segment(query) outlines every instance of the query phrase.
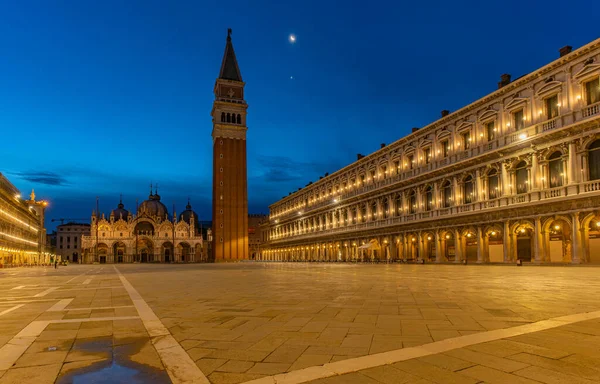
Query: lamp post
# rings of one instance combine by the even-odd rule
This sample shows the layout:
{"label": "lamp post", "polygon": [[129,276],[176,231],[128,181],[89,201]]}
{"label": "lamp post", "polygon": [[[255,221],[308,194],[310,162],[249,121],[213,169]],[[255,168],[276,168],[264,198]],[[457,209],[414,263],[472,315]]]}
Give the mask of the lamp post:
{"label": "lamp post", "polygon": [[99,211],[99,198],[97,195],[96,200],[96,236],[94,262],[98,262],[98,247],[99,235],[98,237],[99,231],[99,220],[100,216]]}

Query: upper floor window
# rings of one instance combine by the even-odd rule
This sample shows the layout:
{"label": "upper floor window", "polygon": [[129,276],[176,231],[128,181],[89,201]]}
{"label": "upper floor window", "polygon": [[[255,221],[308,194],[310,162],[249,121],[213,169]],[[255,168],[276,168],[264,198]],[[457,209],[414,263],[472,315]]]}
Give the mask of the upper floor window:
{"label": "upper floor window", "polygon": [[410,170],[414,169],[414,155],[408,155],[407,160],[408,158],[408,166]]}
{"label": "upper floor window", "polygon": [[464,187],[463,204],[469,204],[473,202],[474,186],[472,176],[467,176],[467,177],[464,181]]}
{"label": "upper floor window", "polygon": [[556,94],[550,97],[549,97],[544,100],[545,104],[546,112],[546,117],[548,120],[557,117],[559,114],[559,110],[558,95]]}
{"label": "upper floor window", "polygon": [[552,188],[559,187],[563,185],[563,178],[564,174],[563,171],[563,167],[562,154],[559,152],[555,152],[548,158],[549,160],[548,167],[549,173],[550,187]]}
{"label": "upper floor window", "polygon": [[600,77],[595,79],[587,82],[585,84],[586,101],[587,105],[594,104],[600,101]]}
{"label": "upper floor window", "polygon": [[442,156],[444,158],[448,157],[449,151],[449,144],[448,140],[444,140],[441,142],[441,146]]}
{"label": "upper floor window", "polygon": [[396,210],[397,208],[397,212],[399,215],[402,211],[402,197],[399,193],[396,197],[395,202]]}
{"label": "upper floor window", "polygon": [[588,151],[588,158],[589,176],[589,180],[596,180],[600,179],[600,140],[596,140],[589,146]]}
{"label": "upper floor window", "polygon": [[424,156],[425,164],[429,164],[431,160],[431,149],[429,148],[425,148],[424,151]]}
{"label": "upper floor window", "polygon": [[515,172],[517,188],[517,194],[522,194],[527,193],[528,189],[528,173],[527,164],[525,161],[521,161],[521,162],[517,164],[515,168]]}
{"label": "upper floor window", "polygon": [[499,179],[497,171],[494,169],[488,173],[488,195],[489,199],[495,199],[499,196],[498,191],[499,183]]}
{"label": "upper floor window", "polygon": [[388,218],[389,208],[389,204],[388,199],[384,199],[383,204],[383,218]]}
{"label": "upper floor window", "polygon": [[399,172],[400,166],[400,162],[398,161],[396,161],[394,162],[395,174],[398,174]]}
{"label": "upper floor window", "polygon": [[371,170],[370,173],[370,178],[371,178],[374,183],[375,181],[375,177],[376,173],[375,170]]}
{"label": "upper floor window", "polygon": [[427,211],[431,211],[433,208],[433,190],[431,186],[428,186],[425,191],[425,210]]}
{"label": "upper floor window", "polygon": [[518,131],[524,128],[525,123],[524,118],[524,113],[523,109],[521,109],[516,111],[512,113],[513,120],[513,125],[516,131]]}
{"label": "upper floor window", "polygon": [[416,205],[416,196],[414,191],[412,191],[409,197],[409,210],[410,214],[412,214],[416,213],[417,206]]}
{"label": "upper floor window", "polygon": [[495,125],[495,121],[492,121],[485,124],[487,136],[487,141],[491,141],[495,139],[495,132],[496,130]]}
{"label": "upper floor window", "polygon": [[378,216],[377,208],[377,204],[376,202],[372,202],[371,207],[371,216],[372,220],[377,220]]}
{"label": "upper floor window", "polygon": [[452,196],[452,192],[451,185],[449,181],[446,181],[442,186],[442,196],[443,208],[447,208],[451,206]]}
{"label": "upper floor window", "polygon": [[461,135],[462,137],[463,146],[464,150],[466,150],[470,149],[471,140],[471,136],[469,130]]}

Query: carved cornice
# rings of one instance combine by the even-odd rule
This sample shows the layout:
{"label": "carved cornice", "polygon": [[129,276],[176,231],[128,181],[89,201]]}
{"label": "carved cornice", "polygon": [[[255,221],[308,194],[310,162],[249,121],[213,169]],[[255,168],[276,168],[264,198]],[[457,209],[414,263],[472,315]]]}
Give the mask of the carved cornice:
{"label": "carved cornice", "polygon": [[242,140],[246,140],[246,134],[247,128],[245,127],[230,126],[218,124],[213,128],[212,136],[214,141],[218,138],[238,139]]}

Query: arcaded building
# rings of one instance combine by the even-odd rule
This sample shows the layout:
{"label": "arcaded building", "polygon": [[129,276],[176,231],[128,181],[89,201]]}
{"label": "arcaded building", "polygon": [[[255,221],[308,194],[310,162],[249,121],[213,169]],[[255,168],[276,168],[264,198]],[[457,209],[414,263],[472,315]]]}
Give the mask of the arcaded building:
{"label": "arcaded building", "polygon": [[138,205],[136,214],[129,212],[121,201],[108,217],[103,214],[92,213],[90,235],[82,236],[81,245],[83,249],[82,263],[131,263],[135,262],[148,263],[188,263],[209,261],[207,248],[198,221],[198,215],[193,211],[189,200],[185,210],[178,215],[174,212],[170,212],[162,202],[157,192],[153,193],[151,188],[149,198]]}
{"label": "arcaded building", "polygon": [[30,265],[49,263],[51,255],[46,248],[45,209],[47,205],[46,201],[36,201],[33,189],[28,200],[23,199],[19,191],[4,175],[0,173],[0,268],[9,266]]}
{"label": "arcaded building", "polygon": [[261,258],[267,260],[319,260],[338,261],[369,260],[416,260],[428,262],[476,262],[599,263],[600,258],[600,38],[572,52],[570,46],[560,49],[560,58],[512,82],[509,75],[503,75],[496,91],[454,112],[443,111],[440,119],[374,152],[271,205],[270,212],[268,247],[262,246]]}

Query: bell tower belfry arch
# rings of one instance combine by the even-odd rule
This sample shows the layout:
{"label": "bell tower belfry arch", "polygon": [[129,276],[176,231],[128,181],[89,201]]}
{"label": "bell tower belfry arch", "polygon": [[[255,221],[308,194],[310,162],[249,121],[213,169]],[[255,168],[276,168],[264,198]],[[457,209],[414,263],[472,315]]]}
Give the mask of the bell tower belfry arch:
{"label": "bell tower belfry arch", "polygon": [[229,29],[223,58],[219,74],[214,87],[215,100],[211,111],[213,126],[212,136],[213,140],[213,200],[212,209],[213,253],[215,262],[243,260],[248,259],[248,211],[247,188],[246,137],[246,116],[248,106],[244,99],[244,84],[239,68],[231,40],[231,29]]}

